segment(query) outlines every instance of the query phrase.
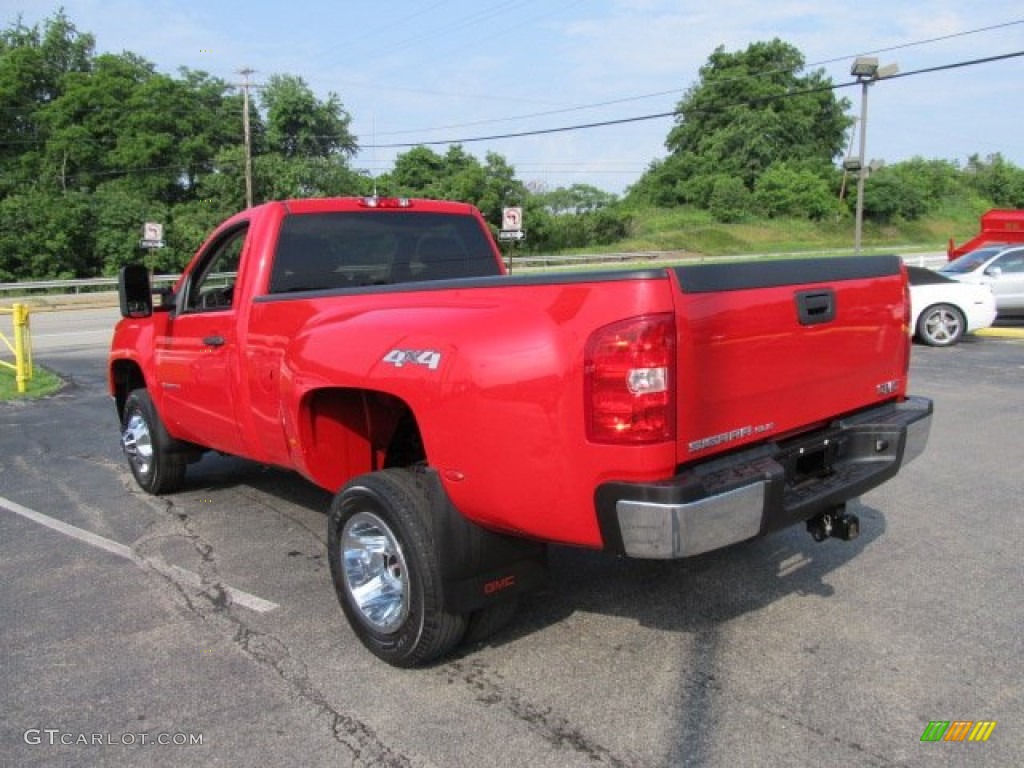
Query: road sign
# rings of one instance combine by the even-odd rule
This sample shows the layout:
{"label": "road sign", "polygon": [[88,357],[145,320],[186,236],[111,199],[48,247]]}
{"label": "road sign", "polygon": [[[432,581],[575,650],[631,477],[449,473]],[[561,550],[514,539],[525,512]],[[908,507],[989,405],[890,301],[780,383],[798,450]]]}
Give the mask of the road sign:
{"label": "road sign", "polygon": [[155,222],[145,222],[143,228],[143,236],[140,242],[140,246],[144,248],[161,248],[165,246],[163,238],[163,225]]}
{"label": "road sign", "polygon": [[498,234],[498,239],[501,241],[520,241],[526,239],[526,233],[520,229],[515,230],[501,229]]}
{"label": "road sign", "polygon": [[502,222],[501,231],[518,231],[522,229],[523,212],[521,207],[504,207],[502,214]]}

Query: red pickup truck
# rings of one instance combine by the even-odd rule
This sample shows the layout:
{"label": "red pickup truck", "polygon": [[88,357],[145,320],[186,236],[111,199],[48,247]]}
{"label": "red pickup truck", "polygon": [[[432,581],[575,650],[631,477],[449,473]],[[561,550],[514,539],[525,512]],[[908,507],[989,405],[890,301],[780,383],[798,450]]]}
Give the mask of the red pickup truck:
{"label": "red pickup truck", "polygon": [[903,264],[895,257],[855,257],[536,275],[508,275],[486,224],[475,207],[452,202],[372,198],[275,201],[236,214],[210,236],[162,304],[155,308],[147,274],[141,266],[121,270],[121,314],[112,344],[108,382],[122,425],[122,445],[139,486],[156,495],[180,488],[188,465],[209,449],[295,470],[336,495],[328,516],[328,558],[340,604],[359,640],[393,666],[412,666],[444,654],[465,638],[481,638],[510,618],[518,595],[543,581],[547,542],[598,548],[636,558],[684,558],[804,522],[816,539],[854,537],[860,529],[844,503],[885,481],[925,448],[931,421],[931,401],[907,396],[909,349],[907,284]]}

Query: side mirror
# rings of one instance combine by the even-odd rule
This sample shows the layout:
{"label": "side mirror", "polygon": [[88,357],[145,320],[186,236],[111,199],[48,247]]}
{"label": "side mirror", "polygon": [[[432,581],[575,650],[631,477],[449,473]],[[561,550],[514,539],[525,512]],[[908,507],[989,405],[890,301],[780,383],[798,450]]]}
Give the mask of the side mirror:
{"label": "side mirror", "polygon": [[984,272],[985,275],[995,278],[997,278],[1001,276],[1003,272],[1002,268],[998,266],[992,266],[987,269]]}
{"label": "side mirror", "polygon": [[133,264],[120,268],[118,279],[118,289],[121,315],[126,318],[142,318],[149,317],[153,312],[153,303],[149,272],[145,266],[140,264]]}

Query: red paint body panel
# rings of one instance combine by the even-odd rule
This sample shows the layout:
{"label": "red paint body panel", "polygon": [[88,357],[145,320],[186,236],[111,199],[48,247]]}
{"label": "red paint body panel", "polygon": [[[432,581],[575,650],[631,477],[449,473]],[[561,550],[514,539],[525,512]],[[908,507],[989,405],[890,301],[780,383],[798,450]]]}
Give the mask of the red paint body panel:
{"label": "red paint body panel", "polygon": [[[672,477],[681,466],[750,443],[815,427],[844,413],[904,397],[906,384],[905,276],[690,294],[674,270],[519,279],[506,277],[498,250],[488,236],[496,265],[494,278],[304,294],[267,295],[279,230],[288,214],[367,210],[359,200],[273,202],[236,215],[212,234],[175,289],[180,293],[207,248],[239,226],[248,226],[231,310],[193,314],[159,311],[147,319],[121,321],[111,351],[112,364],[130,361],[140,368],[158,410],[174,437],[299,471],[332,492],[351,476],[376,468],[380,460],[364,423],[375,402],[405,403],[416,418],[429,464],[437,469],[453,505],[467,518],[488,527],[545,540],[602,547],[594,503],[595,489],[605,482],[653,482]],[[627,318],[675,314],[677,356],[669,384],[674,390],[676,440],[641,445],[598,444],[586,439],[585,348],[593,332]],[[837,318],[827,325],[802,327],[795,316],[794,291],[827,286],[837,295]],[[487,227],[473,207],[454,203],[413,201],[414,210],[475,218],[481,228]],[[406,360],[395,350],[427,352],[422,364]],[[216,335],[224,345],[211,349],[201,340]],[[316,419],[309,415],[313,401],[323,404]],[[897,383],[880,395],[883,382]]]}
{"label": "red paint body panel", "polygon": [[947,250],[948,261],[952,261],[969,252],[992,244],[1015,244],[1024,242],[1024,210],[1011,210],[993,209],[982,215],[980,221],[980,229],[978,234],[960,246],[956,246],[951,238]]}
{"label": "red paint body panel", "polygon": [[[805,429],[880,400],[877,387],[884,382],[899,380],[899,396],[905,393],[902,285],[891,277],[834,283],[817,283],[693,295],[681,294],[678,313],[679,353],[679,463],[685,463],[721,451],[721,444],[696,449],[691,443],[737,432],[746,433],[729,441],[730,448]],[[836,321],[824,325],[801,326],[794,310],[794,293],[799,290],[831,287],[838,289]]]}

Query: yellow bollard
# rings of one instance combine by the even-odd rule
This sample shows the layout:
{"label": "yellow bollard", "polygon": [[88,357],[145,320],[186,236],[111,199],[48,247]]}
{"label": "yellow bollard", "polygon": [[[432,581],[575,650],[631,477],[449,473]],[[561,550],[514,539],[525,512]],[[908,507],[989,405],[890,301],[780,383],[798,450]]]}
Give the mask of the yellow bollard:
{"label": "yellow bollard", "polygon": [[16,384],[18,393],[22,394],[26,392],[28,381],[32,378],[31,343],[29,335],[29,306],[22,304],[14,304],[13,309]]}

